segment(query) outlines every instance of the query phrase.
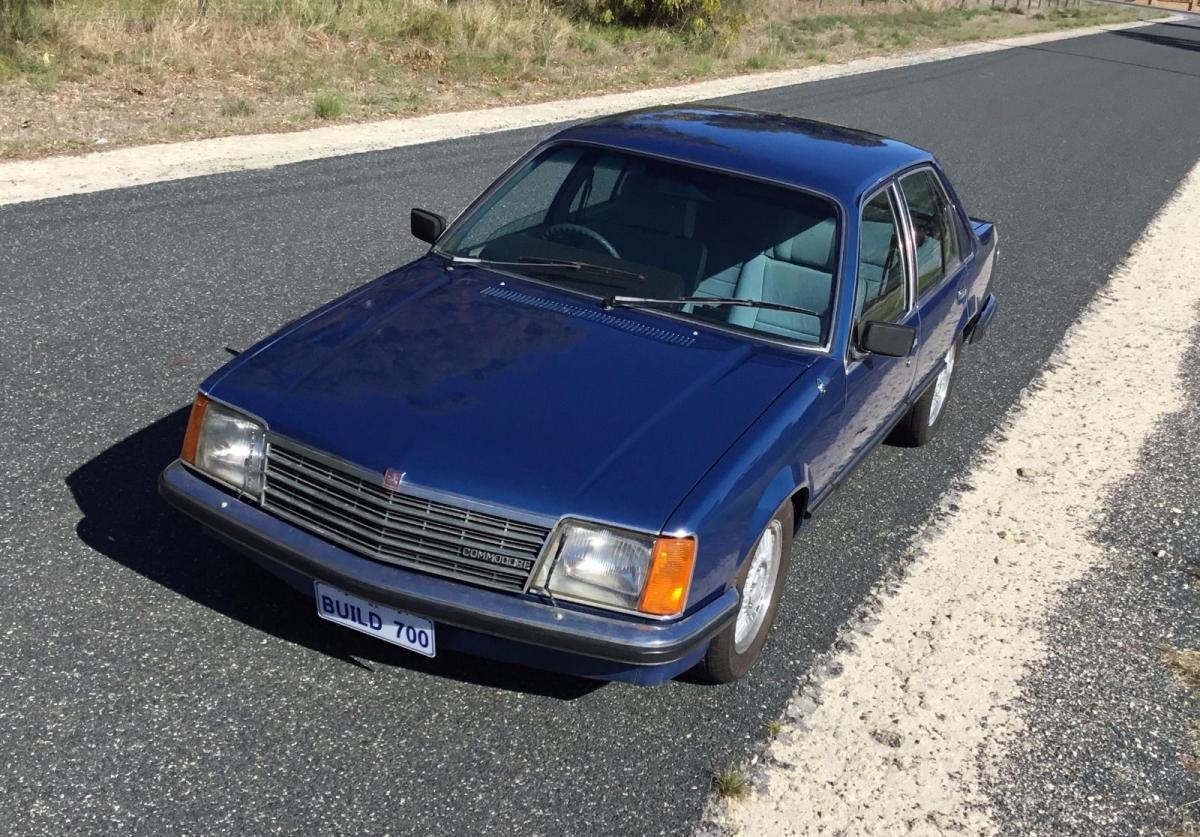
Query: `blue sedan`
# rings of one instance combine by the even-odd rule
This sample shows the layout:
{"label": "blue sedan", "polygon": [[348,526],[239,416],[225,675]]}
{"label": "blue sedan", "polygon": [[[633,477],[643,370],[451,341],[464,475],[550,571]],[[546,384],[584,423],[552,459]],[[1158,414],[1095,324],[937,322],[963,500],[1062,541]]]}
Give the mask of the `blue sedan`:
{"label": "blue sedan", "polygon": [[925,151],[877,135],[779,115],[718,108],[671,108],[621,114],[567,128],[534,147],[451,224],[432,212],[412,210],[412,233],[432,245],[424,256],[344,295],[249,348],[200,384],[180,456],[160,477],[160,490],[170,502],[311,596],[319,617],[430,657],[449,650],[586,676],[652,684],[692,669],[711,682],[733,681],[748,672],[767,640],[788,574],[794,536],[804,522],[878,442],[923,445],[943,423],[959,352],[982,336],[997,307],[989,287],[997,247],[993,225],[969,217],[936,160]]}

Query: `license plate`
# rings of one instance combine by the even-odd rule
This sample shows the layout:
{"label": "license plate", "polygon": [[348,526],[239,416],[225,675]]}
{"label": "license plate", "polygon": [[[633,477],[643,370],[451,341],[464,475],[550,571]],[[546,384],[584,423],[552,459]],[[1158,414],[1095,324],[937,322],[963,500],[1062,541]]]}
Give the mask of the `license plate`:
{"label": "license plate", "polygon": [[405,648],[428,657],[436,656],[435,632],[433,621],[372,602],[316,581],[315,588],[317,611],[320,617]]}

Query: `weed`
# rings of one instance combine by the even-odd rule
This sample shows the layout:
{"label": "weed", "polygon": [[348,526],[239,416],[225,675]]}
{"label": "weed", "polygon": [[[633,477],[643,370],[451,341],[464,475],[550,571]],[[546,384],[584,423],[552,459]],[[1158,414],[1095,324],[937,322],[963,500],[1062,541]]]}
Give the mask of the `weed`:
{"label": "weed", "polygon": [[344,114],[346,107],[345,98],[339,93],[335,91],[321,91],[314,96],[312,103],[313,114],[319,119],[335,119]]}
{"label": "weed", "polygon": [[1195,692],[1200,691],[1200,651],[1194,650],[1179,649],[1164,645],[1160,649],[1160,660],[1165,667],[1181,679],[1191,689]]}
{"label": "weed", "polygon": [[253,103],[248,99],[244,97],[237,97],[226,101],[222,104],[221,113],[223,116],[232,118],[249,116],[253,114],[255,109]]}
{"label": "weed", "polygon": [[727,799],[744,798],[750,791],[750,780],[748,772],[742,763],[736,762],[727,768],[713,772],[712,782],[715,792],[721,797]]}

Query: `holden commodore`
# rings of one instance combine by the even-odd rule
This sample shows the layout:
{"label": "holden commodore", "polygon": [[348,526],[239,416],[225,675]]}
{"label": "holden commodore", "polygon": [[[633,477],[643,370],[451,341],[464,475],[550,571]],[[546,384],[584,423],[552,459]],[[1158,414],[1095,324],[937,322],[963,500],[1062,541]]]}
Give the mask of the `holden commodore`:
{"label": "holden commodore", "polygon": [[159,478],[165,499],[309,594],[319,617],[430,657],[446,649],[590,677],[654,684],[694,668],[702,679],[725,683],[745,675],[764,647],[786,584],[795,532],[879,441],[923,445],[942,424],[960,350],[981,338],[997,307],[989,287],[997,245],[993,225],[969,218],[938,163],[928,152],[881,136],[787,116],[717,108],[666,108],[605,117],[562,130],[533,148],[453,222],[414,208],[410,231],[431,246],[426,254],[295,321],[234,358],[200,385],[178,459]]}

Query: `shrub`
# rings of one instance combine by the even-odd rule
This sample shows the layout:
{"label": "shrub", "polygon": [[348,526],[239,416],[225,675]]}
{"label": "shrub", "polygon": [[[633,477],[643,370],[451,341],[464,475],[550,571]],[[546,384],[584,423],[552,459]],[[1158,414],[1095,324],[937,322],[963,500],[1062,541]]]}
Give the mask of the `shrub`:
{"label": "shrub", "polygon": [[721,14],[722,0],[580,0],[578,5],[585,16],[604,24],[615,23],[640,26],[651,25],[664,25],[669,26],[684,25],[696,30],[704,30]]}
{"label": "shrub", "polygon": [[314,115],[321,119],[334,119],[342,115],[345,111],[345,99],[341,94],[335,91],[322,91],[313,98],[313,109]]}
{"label": "shrub", "polygon": [[243,97],[240,97],[228,100],[222,105],[221,110],[222,115],[228,117],[245,117],[254,114],[254,106],[251,101]]}
{"label": "shrub", "polygon": [[45,18],[42,13],[44,4],[43,0],[0,0],[0,45],[14,41],[30,42],[45,34]]}

